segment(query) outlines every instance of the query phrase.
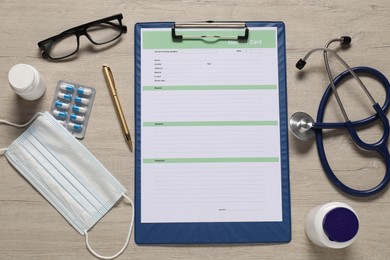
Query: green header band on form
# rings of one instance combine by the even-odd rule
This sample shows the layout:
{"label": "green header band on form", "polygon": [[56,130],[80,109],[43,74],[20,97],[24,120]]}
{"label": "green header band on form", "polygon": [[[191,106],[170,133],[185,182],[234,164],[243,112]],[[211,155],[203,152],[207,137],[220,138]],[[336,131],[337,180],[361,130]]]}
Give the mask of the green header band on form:
{"label": "green header band on form", "polygon": [[[214,48],[276,48],[276,30],[253,30],[249,29],[249,36],[248,40],[244,42],[240,42],[236,40],[214,39],[210,38],[191,40],[173,41],[172,38],[171,31],[143,31],[143,49],[201,49],[205,48],[209,49]],[[206,36],[212,36],[216,35],[221,36],[236,36],[243,35],[244,30],[209,30],[199,31],[177,30],[177,34],[191,36],[197,36],[201,35]]]}
{"label": "green header band on form", "polygon": [[186,122],[143,122],[143,126],[146,127],[163,127],[168,126],[166,127],[175,126],[257,126],[276,126],[278,125],[278,121],[190,121]]}
{"label": "green header band on form", "polygon": [[250,157],[248,158],[157,158],[143,159],[143,163],[230,163],[251,162],[279,162],[279,158],[277,157]]}
{"label": "green header band on form", "polygon": [[150,91],[156,91],[175,90],[276,90],[278,86],[274,85],[231,85],[227,86],[221,85],[213,85],[211,86],[145,86],[144,85],[143,90]]}

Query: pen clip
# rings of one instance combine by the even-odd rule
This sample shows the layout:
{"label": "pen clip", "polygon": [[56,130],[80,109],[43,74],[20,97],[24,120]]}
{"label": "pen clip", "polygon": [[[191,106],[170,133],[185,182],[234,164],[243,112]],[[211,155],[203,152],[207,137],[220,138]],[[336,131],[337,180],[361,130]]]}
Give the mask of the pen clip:
{"label": "pen clip", "polygon": [[115,84],[114,77],[113,79],[113,74],[109,66],[105,65],[103,65],[103,70],[106,81],[108,85],[111,89],[113,95],[116,96],[117,94],[117,90]]}

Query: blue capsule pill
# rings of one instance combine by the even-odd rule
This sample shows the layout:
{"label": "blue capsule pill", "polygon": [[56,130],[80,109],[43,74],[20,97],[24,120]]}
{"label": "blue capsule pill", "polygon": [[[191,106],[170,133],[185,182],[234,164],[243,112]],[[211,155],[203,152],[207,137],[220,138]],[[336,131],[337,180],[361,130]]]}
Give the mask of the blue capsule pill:
{"label": "blue capsule pill", "polygon": [[87,98],[76,97],[75,100],[76,103],[85,104],[83,105],[88,105],[89,103],[89,99]]}
{"label": "blue capsule pill", "polygon": [[83,88],[81,87],[77,89],[77,94],[83,96],[90,96],[92,94],[92,90],[89,88]]}
{"label": "blue capsule pill", "polygon": [[72,99],[72,95],[59,92],[58,94],[58,98],[68,101],[71,101]]}
{"label": "blue capsule pill", "polygon": [[65,112],[60,111],[56,110],[54,110],[53,113],[54,116],[58,118],[67,118],[67,113]]}
{"label": "blue capsule pill", "polygon": [[55,104],[56,107],[60,109],[66,110],[69,109],[69,104],[58,101],[56,101]]}
{"label": "blue capsule pill", "polygon": [[73,106],[72,109],[75,113],[80,113],[85,114],[87,112],[87,108],[86,107],[78,106]]}
{"label": "blue capsule pill", "polygon": [[69,122],[67,125],[69,130],[70,129],[78,132],[80,132],[82,129],[82,125]]}
{"label": "blue capsule pill", "polygon": [[72,114],[71,113],[70,118],[71,120],[75,122],[79,122],[81,123],[85,121],[85,117],[80,115]]}
{"label": "blue capsule pill", "polygon": [[74,86],[70,84],[61,84],[60,87],[60,89],[64,91],[73,93],[74,91]]}

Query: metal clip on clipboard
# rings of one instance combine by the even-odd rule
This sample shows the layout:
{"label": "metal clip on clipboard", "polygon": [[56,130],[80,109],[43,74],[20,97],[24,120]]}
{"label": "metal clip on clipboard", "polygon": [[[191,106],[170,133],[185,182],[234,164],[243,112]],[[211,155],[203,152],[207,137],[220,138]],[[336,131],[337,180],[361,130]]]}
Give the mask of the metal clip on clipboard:
{"label": "metal clip on clipboard", "polygon": [[[182,23],[175,23],[171,30],[172,35],[172,39],[175,41],[189,40],[200,39],[210,38],[220,40],[218,39],[224,40],[228,40],[247,41],[249,36],[249,30],[245,23],[241,22],[221,22],[208,21],[204,22]],[[199,36],[187,35],[185,36],[176,34],[176,29],[193,29],[196,28],[208,28],[206,29],[215,28],[223,28],[240,29],[244,29],[244,35],[232,36],[210,35],[197,35]]]}

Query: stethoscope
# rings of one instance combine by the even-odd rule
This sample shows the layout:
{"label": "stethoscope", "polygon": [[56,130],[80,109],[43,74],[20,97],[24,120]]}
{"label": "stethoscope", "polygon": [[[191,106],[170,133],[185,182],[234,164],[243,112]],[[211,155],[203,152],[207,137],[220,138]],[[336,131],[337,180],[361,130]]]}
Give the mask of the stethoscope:
{"label": "stethoscope", "polygon": [[[376,194],[383,190],[390,181],[390,155],[387,147],[387,143],[389,136],[389,121],[385,114],[389,107],[390,101],[390,84],[386,77],[380,72],[372,68],[366,67],[357,67],[351,68],[333,49],[329,49],[329,45],[334,42],[339,42],[344,45],[348,45],[351,41],[351,37],[344,36],[343,37],[329,41],[324,48],[320,48],[314,49],[308,52],[305,57],[297,62],[296,67],[301,70],[305,65],[308,58],[315,52],[322,51],[325,65],[330,82],[320,102],[317,114],[317,120],[316,122],[307,114],[303,112],[298,112],[292,115],[289,122],[291,131],[298,139],[307,140],[316,137],[317,148],[320,160],[325,171],[329,179],[341,190],[353,196],[368,196]],[[377,152],[384,158],[386,166],[386,172],[383,178],[378,185],[372,188],[364,190],[354,189],[346,185],[335,175],[328,162],[324,147],[322,129],[338,129],[340,128],[346,128],[355,144],[365,150],[372,150]],[[344,80],[351,75],[356,80],[367,96],[376,112],[376,114],[360,120],[355,121],[351,121],[348,116],[340,99],[337,88]],[[374,77],[381,83],[385,90],[386,96],[384,103],[382,107],[376,102],[364,84],[357,75],[363,73]],[[383,134],[379,141],[372,143],[366,143],[359,137],[356,131],[358,127],[370,125],[379,118],[383,126]],[[323,121],[325,109],[331,95],[333,93],[346,122],[328,123]],[[333,54],[337,59],[347,70],[333,78],[330,68],[328,58],[328,53]]]}

